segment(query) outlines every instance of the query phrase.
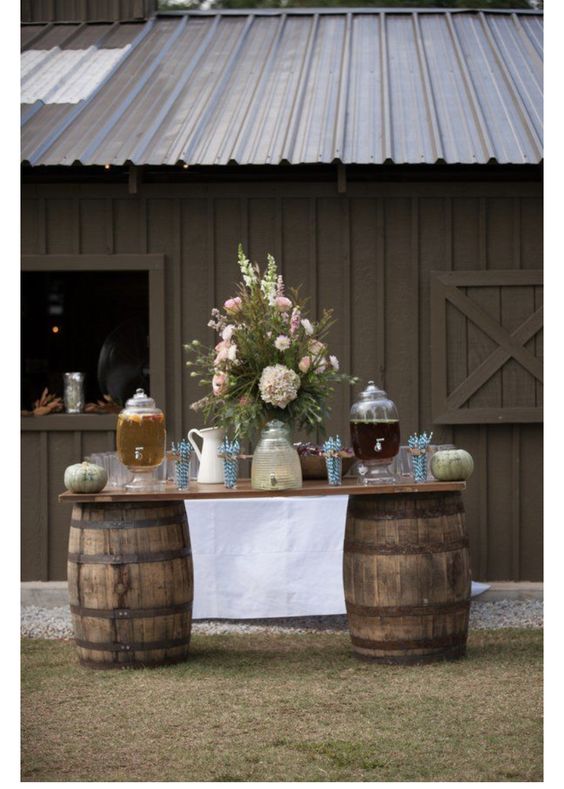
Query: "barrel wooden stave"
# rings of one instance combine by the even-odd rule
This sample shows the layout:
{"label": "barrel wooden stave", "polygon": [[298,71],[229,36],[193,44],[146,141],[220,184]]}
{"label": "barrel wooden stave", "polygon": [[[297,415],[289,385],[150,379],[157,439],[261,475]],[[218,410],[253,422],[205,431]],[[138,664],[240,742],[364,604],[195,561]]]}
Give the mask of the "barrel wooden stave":
{"label": "barrel wooden stave", "polygon": [[345,538],[344,575],[345,596],[353,651],[360,658],[389,663],[419,663],[463,657],[466,650],[471,580],[469,553],[461,498],[459,493],[405,494],[350,497]]}
{"label": "barrel wooden stave", "polygon": [[78,504],[73,508],[69,538],[68,587],[75,636],[80,662],[91,667],[108,668],[112,667],[160,665],[187,659],[191,630],[193,590],[193,574],[188,527],[183,502],[168,502],[156,505],[141,502],[120,504]]}

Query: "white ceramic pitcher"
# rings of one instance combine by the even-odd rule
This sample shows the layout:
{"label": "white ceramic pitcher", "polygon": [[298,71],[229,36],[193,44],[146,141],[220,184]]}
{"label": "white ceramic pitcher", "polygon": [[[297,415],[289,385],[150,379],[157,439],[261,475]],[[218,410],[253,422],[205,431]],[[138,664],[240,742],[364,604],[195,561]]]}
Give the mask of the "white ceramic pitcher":
{"label": "white ceramic pitcher", "polygon": [[[217,453],[224,439],[225,433],[223,428],[215,427],[217,428],[191,429],[188,433],[188,439],[194,448],[199,461],[199,469],[197,479],[199,483],[224,483],[224,472],[223,459],[219,457]],[[198,436],[202,441],[202,448],[200,449],[193,435]]]}

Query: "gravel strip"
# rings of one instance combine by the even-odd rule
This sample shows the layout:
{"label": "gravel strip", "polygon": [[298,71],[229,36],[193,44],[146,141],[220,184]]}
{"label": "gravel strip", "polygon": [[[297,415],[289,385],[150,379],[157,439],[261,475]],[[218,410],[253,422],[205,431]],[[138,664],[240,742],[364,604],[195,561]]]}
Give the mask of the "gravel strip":
{"label": "gravel strip", "polygon": [[[196,620],[193,625],[193,632],[197,634],[218,635],[237,633],[269,632],[278,633],[337,632],[347,631],[347,615],[331,616],[295,617],[284,619],[221,620]],[[511,627],[530,628],[543,628],[543,602],[538,600],[522,601],[508,601],[473,602],[471,606],[470,629],[494,629]],[[29,606],[21,608],[21,635],[30,638],[65,639],[73,636],[69,607],[47,608]]]}

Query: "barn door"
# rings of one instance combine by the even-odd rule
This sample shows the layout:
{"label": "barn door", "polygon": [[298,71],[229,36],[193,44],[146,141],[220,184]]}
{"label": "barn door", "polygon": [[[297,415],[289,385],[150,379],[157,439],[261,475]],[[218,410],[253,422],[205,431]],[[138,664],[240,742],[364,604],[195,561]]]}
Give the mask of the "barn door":
{"label": "barn door", "polygon": [[542,303],[542,270],[433,272],[431,284],[431,366],[433,421],[437,424],[456,424],[542,422],[542,384],[543,378],[542,345],[543,310]]}

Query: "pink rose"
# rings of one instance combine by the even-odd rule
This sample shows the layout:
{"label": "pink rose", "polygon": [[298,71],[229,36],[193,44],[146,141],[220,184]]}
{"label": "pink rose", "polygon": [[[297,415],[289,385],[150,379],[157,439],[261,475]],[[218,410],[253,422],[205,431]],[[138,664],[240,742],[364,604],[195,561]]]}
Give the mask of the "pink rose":
{"label": "pink rose", "polygon": [[282,296],[277,296],[274,301],[276,308],[279,312],[286,312],[292,308],[292,304],[291,300],[286,297]]}
{"label": "pink rose", "polygon": [[228,378],[227,374],[223,373],[217,373],[213,376],[212,383],[212,388],[214,396],[221,396],[225,392],[227,388]]}
{"label": "pink rose", "polygon": [[240,311],[242,305],[242,301],[240,297],[235,297],[229,299],[224,302],[224,308],[226,312],[233,313]]}
{"label": "pink rose", "polygon": [[311,366],[311,358],[308,356],[303,356],[298,365],[299,368],[302,373],[307,373]]}

